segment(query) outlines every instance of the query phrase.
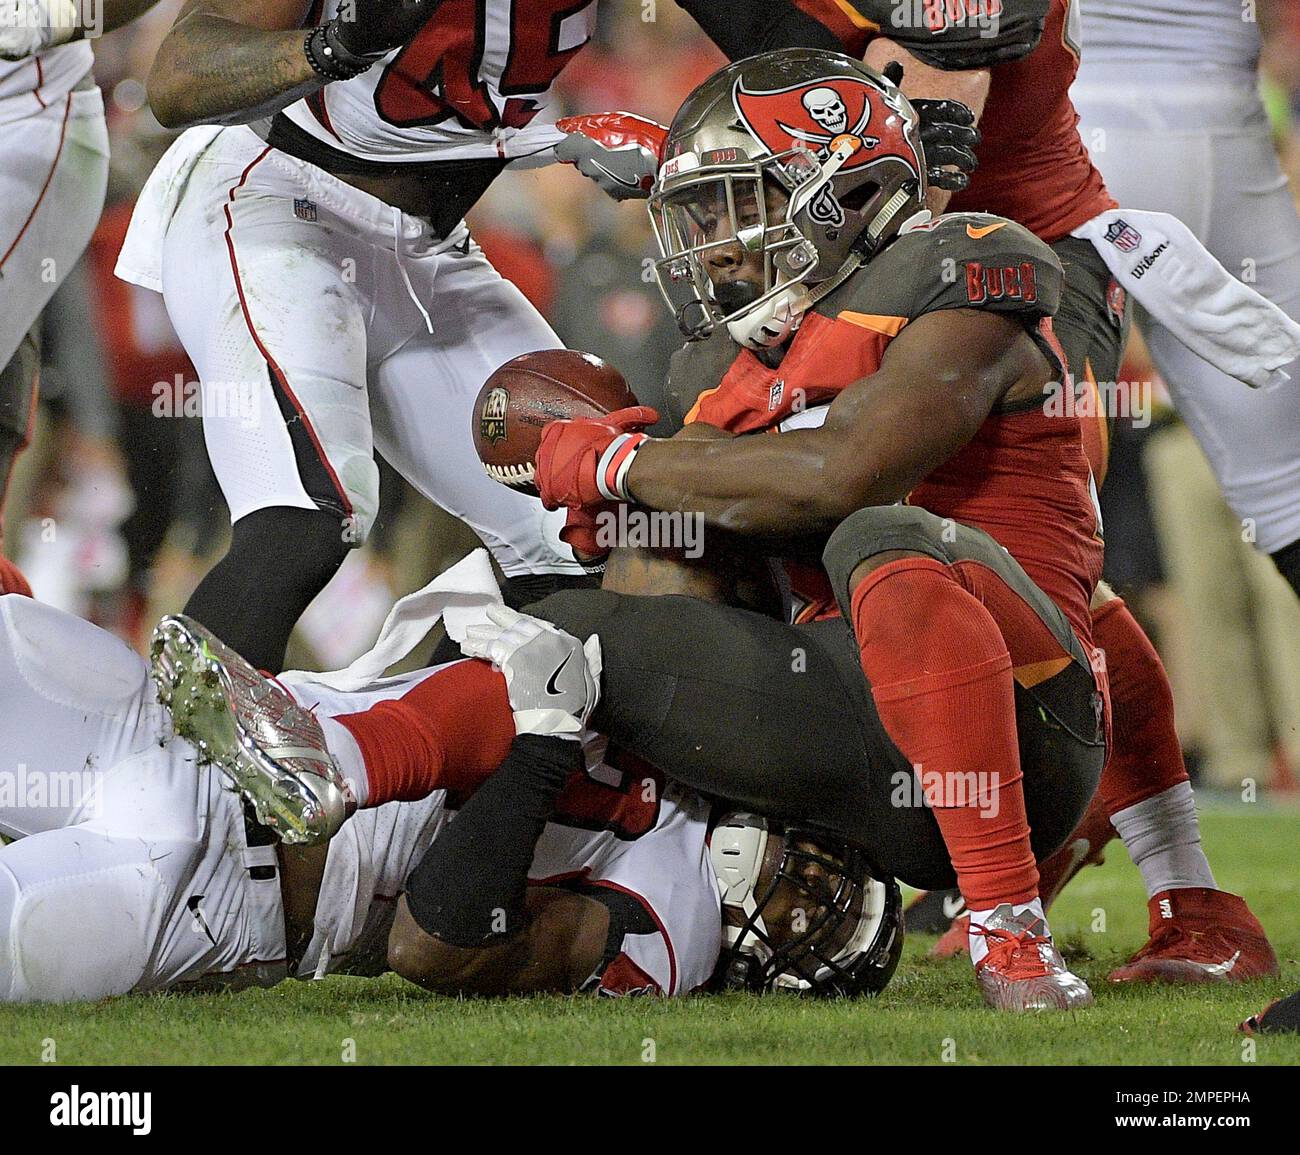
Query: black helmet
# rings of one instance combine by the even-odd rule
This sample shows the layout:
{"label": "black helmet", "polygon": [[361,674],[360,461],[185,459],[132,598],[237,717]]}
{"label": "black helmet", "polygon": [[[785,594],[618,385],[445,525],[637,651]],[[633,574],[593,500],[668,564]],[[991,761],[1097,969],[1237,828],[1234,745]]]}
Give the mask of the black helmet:
{"label": "black helmet", "polygon": [[[824,50],[785,49],[738,61],[710,77],[686,99],[669,129],[649,205],[661,254],[656,269],[662,291],[686,335],[698,338],[724,322],[737,342],[754,348],[775,344],[791,333],[810,304],[876,253],[908,219],[923,209],[927,185],[918,114],[894,82],[850,57]],[[719,246],[737,244],[764,257],[765,285],[746,300],[720,300],[702,259]],[[786,202],[778,213],[768,211],[768,190],[782,191]]]}
{"label": "black helmet", "polygon": [[[774,823],[755,815],[732,811],[713,827],[709,852],[723,901],[724,945],[713,984],[759,991],[784,989],[823,995],[876,994],[887,985],[898,964],[903,942],[902,901],[898,883],[873,876],[862,852],[849,842],[818,831]],[[782,892],[779,912],[774,897]]]}

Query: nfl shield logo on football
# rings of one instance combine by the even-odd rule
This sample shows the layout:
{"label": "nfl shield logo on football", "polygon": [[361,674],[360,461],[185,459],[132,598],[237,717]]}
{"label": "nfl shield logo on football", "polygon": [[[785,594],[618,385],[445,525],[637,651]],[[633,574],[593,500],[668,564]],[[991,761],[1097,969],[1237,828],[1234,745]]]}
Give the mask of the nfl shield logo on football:
{"label": "nfl shield logo on football", "polygon": [[1121,219],[1116,219],[1107,229],[1105,233],[1105,239],[1123,252],[1130,253],[1136,250],[1141,243],[1142,238],[1140,232]]}
{"label": "nfl shield logo on football", "polygon": [[784,383],[783,379],[779,379],[770,387],[769,400],[769,410],[773,411],[779,408],[782,402],[784,393]]}
{"label": "nfl shield logo on football", "polygon": [[494,387],[484,400],[480,415],[480,432],[483,439],[493,444],[506,438],[506,426],[505,419],[509,403],[509,392],[503,387]]}
{"label": "nfl shield logo on football", "polygon": [[311,222],[317,221],[317,205],[309,199],[303,198],[295,198],[293,210],[296,218]]}

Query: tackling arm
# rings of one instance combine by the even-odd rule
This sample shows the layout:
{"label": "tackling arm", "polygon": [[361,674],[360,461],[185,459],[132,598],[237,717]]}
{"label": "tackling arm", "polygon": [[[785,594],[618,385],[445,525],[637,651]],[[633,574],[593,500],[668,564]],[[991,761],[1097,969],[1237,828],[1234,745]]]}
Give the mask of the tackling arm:
{"label": "tackling arm", "polygon": [[971,438],[996,404],[1022,380],[1040,385],[1051,376],[1047,361],[1018,321],[989,313],[960,309],[927,314],[911,323],[890,345],[878,372],[843,391],[832,404],[823,427],[726,441],[648,441],[639,448],[626,479],[633,500],[657,509],[700,511],[708,524],[746,535],[786,535],[827,532],[859,507],[895,503]]}
{"label": "tackling arm", "polygon": [[147,83],[150,105],[157,119],[168,128],[181,128],[200,123],[243,124],[265,117],[323,86],[326,79],[314,70],[305,55],[303,26],[310,0],[187,0],[158,52]]}

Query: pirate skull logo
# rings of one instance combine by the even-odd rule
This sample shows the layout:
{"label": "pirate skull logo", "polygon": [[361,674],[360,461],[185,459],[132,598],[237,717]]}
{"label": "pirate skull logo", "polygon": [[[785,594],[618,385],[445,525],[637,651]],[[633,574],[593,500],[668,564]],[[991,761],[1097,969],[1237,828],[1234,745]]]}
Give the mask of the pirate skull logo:
{"label": "pirate skull logo", "polygon": [[845,102],[837,91],[829,87],[819,87],[810,90],[803,95],[802,102],[806,110],[815,122],[831,134],[844,133],[848,126],[848,112]]}

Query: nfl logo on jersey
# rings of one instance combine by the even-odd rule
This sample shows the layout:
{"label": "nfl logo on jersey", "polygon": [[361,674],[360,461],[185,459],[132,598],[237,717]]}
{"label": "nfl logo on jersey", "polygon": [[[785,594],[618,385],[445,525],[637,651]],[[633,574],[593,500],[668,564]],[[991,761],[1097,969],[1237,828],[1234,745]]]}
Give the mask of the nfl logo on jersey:
{"label": "nfl logo on jersey", "polygon": [[1116,219],[1106,230],[1105,239],[1123,252],[1130,253],[1136,250],[1141,243],[1142,238],[1140,232],[1121,219]]}
{"label": "nfl logo on jersey", "polygon": [[295,217],[302,220],[312,222],[317,221],[317,205],[307,198],[295,198],[293,209]]}

